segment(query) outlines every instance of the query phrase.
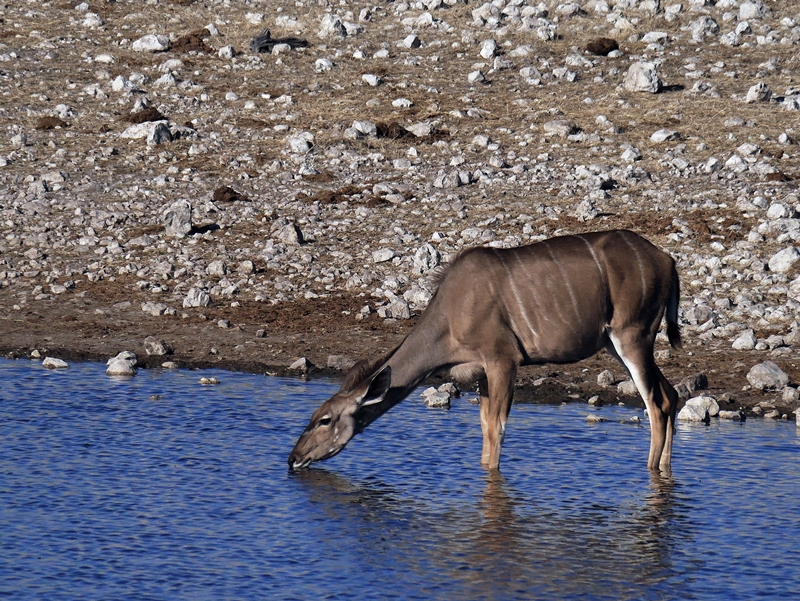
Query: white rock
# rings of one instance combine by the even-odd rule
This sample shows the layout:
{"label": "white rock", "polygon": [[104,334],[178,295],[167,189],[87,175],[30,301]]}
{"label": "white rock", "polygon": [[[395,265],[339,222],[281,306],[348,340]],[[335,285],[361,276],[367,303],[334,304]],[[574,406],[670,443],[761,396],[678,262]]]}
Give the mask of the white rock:
{"label": "white rock", "polygon": [[314,64],[315,71],[320,72],[325,72],[330,70],[333,68],[334,64],[332,60],[325,58],[320,58],[315,61],[315,66]]}
{"label": "white rock", "polygon": [[47,357],[42,361],[42,366],[49,369],[65,369],[69,367],[67,363],[61,359],[51,357]]}
{"label": "white rock", "polygon": [[218,51],[218,57],[222,59],[231,59],[235,57],[236,53],[234,47],[230,45],[226,45],[221,47]]}
{"label": "white rock", "polygon": [[701,395],[696,397],[691,398],[686,401],[686,405],[691,405],[706,411],[710,417],[715,417],[719,412],[719,406],[717,402],[713,397],[706,395]]}
{"label": "white rock", "polygon": [[183,301],[183,308],[206,307],[211,304],[211,297],[204,291],[197,288],[191,288],[187,294]]}
{"label": "white rock", "polygon": [[634,92],[640,92],[657,93],[661,91],[662,87],[662,83],[658,75],[656,65],[651,62],[636,62],[631,65],[626,74],[623,84],[624,89]]}
{"label": "white rock", "polygon": [[424,137],[429,135],[433,133],[433,124],[426,122],[421,122],[405,126],[405,129],[417,137]]}
{"label": "white rock", "polygon": [[709,415],[707,410],[703,408],[687,404],[679,411],[676,418],[678,421],[697,422],[709,422]]}
{"label": "white rock", "polygon": [[93,28],[102,26],[104,24],[100,16],[92,12],[87,12],[84,19],[82,23],[83,27]]}
{"label": "white rock", "polygon": [[766,361],[752,367],[747,375],[748,382],[755,388],[762,390],[778,390],[789,384],[789,376],[774,363],[770,361]]}
{"label": "white rock", "polygon": [[179,238],[183,238],[191,232],[192,228],[191,214],[192,210],[191,204],[186,200],[178,200],[171,204],[164,212],[162,216],[162,220],[165,226],[165,231],[168,236]]}
{"label": "white rock", "polygon": [[105,374],[112,376],[133,376],[136,372],[136,368],[132,366],[129,361],[122,359],[115,359],[110,360]]}
{"label": "white rock", "polygon": [[772,90],[765,82],[759,82],[750,88],[747,93],[745,100],[746,103],[769,102],[772,97]]}
{"label": "white rock", "polygon": [[287,141],[292,152],[294,153],[303,154],[307,153],[312,149],[314,141],[314,135],[310,132],[300,132],[288,137]]}
{"label": "white rock", "polygon": [[130,93],[135,92],[140,90],[137,85],[128,79],[123,77],[124,76],[118,75],[112,82],[111,87],[113,91],[118,92],[123,92]]}
{"label": "white rock", "polygon": [[493,39],[487,39],[482,43],[480,52],[479,53],[480,56],[485,59],[489,59],[493,58],[497,55],[498,47],[496,41]]}
{"label": "white rock", "polygon": [[468,78],[469,83],[482,83],[486,82],[486,78],[482,71],[477,70],[469,73]]}
{"label": "white rock", "polygon": [[439,265],[441,258],[439,251],[430,244],[426,243],[415,252],[413,262],[413,272],[419,274],[424,274],[430,271]]}
{"label": "white rock", "polygon": [[112,64],[116,63],[116,58],[112,55],[105,53],[101,53],[94,58],[95,62],[103,64]]}
{"label": "white rock", "polygon": [[390,260],[395,257],[395,252],[391,249],[387,248],[383,248],[377,250],[372,253],[373,262],[378,263],[385,262]]}
{"label": "white rock", "polygon": [[753,330],[751,329],[743,332],[735,339],[731,347],[736,350],[753,350],[757,344],[757,340]]}
{"label": "white rock", "polygon": [[409,34],[403,41],[403,46],[410,49],[415,49],[421,47],[421,41],[415,34]]}
{"label": "white rock", "polygon": [[742,3],[739,7],[739,21],[745,21],[751,19],[760,19],[766,17],[769,11],[762,1],[758,0],[759,1],[747,1]]}
{"label": "white rock", "polygon": [[321,38],[334,37],[342,38],[347,36],[347,31],[340,17],[330,14],[326,14],[323,18],[321,24],[321,28],[317,35]]}
{"label": "white rock", "polygon": [[780,251],[771,257],[768,264],[770,271],[777,273],[786,273],[792,270],[794,266],[800,258],[800,253],[796,247],[789,247]]}
{"label": "white rock", "polygon": [[661,143],[678,139],[681,135],[676,131],[665,129],[660,129],[652,134],[650,138],[651,142],[657,143]]}
{"label": "white rock", "polygon": [[409,108],[415,105],[413,102],[406,98],[402,97],[396,99],[392,101],[392,106],[396,108]]}
{"label": "white rock", "polygon": [[368,85],[372,87],[377,87],[382,81],[380,77],[376,75],[372,74],[362,74],[362,80]]}
{"label": "white rock", "polygon": [[303,236],[301,231],[297,225],[293,223],[289,223],[279,228],[273,233],[273,237],[283,243],[292,246],[296,246],[303,243]]}
{"label": "white rock", "polygon": [[742,411],[734,410],[720,410],[718,415],[720,419],[730,420],[735,421],[744,421],[745,417]]}
{"label": "white rock", "polygon": [[142,52],[159,52],[168,50],[170,46],[170,41],[168,36],[162,35],[148,34],[133,42],[131,47],[133,51]]}
{"label": "white rock", "polygon": [[146,141],[147,145],[157,145],[173,141],[173,139],[171,131],[166,121],[159,121],[152,124],[147,136]]}

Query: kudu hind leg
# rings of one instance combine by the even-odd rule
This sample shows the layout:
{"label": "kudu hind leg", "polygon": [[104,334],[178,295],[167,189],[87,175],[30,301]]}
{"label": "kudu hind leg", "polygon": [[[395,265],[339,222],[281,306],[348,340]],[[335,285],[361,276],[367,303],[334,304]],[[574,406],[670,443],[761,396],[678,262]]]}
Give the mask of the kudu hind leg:
{"label": "kudu hind leg", "polygon": [[648,469],[668,469],[671,461],[672,431],[677,400],[677,394],[658,368],[653,357],[652,345],[635,336],[630,340],[623,336],[610,335],[612,345],[608,349],[626,368],[647,408],[651,429],[651,440],[648,461]]}
{"label": "kudu hind leg", "polygon": [[480,415],[483,438],[481,465],[489,469],[498,469],[500,457],[504,437],[506,424],[512,402],[514,385],[516,377],[517,365],[512,366],[497,366],[486,369],[486,376],[479,381],[480,403]]}

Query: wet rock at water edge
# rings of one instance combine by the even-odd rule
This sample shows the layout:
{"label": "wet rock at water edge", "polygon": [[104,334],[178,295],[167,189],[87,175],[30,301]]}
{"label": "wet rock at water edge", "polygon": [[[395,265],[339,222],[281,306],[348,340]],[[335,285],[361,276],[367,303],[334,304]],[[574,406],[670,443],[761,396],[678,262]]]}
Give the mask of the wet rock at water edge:
{"label": "wet rock at water edge", "polygon": [[123,351],[114,357],[110,358],[107,362],[106,374],[112,376],[131,376],[136,374],[136,367],[138,360],[136,354],[130,351]]}
{"label": "wet rock at water edge", "polygon": [[426,406],[430,408],[444,408],[449,409],[451,400],[460,396],[460,391],[453,383],[449,382],[436,388],[430,387],[423,391],[421,395]]}
{"label": "wet rock at water edge", "polygon": [[697,407],[708,412],[709,417],[716,417],[719,413],[720,409],[716,399],[708,395],[699,395],[701,396],[694,397],[687,400],[685,405]]}
{"label": "wet rock at water edge", "polygon": [[677,414],[676,419],[680,421],[703,423],[709,423],[710,419],[708,410],[701,406],[691,405],[687,403]]}
{"label": "wet rock at water edge", "polygon": [[67,363],[60,359],[51,357],[47,357],[42,361],[42,366],[48,369],[65,369],[69,367]]}
{"label": "wet rock at water edge", "polygon": [[731,421],[746,421],[745,413],[741,410],[720,410],[718,415],[720,419],[730,420]]}
{"label": "wet rock at water edge", "polygon": [[300,357],[289,365],[288,369],[294,371],[306,372],[314,366],[308,359],[304,357]]}
{"label": "wet rock at water edge", "polygon": [[777,365],[769,360],[752,367],[747,375],[748,382],[755,388],[762,390],[778,390],[789,384],[789,376]]}
{"label": "wet rock at water edge", "polygon": [[199,381],[200,385],[216,385],[220,384],[220,380],[214,377],[201,377]]}

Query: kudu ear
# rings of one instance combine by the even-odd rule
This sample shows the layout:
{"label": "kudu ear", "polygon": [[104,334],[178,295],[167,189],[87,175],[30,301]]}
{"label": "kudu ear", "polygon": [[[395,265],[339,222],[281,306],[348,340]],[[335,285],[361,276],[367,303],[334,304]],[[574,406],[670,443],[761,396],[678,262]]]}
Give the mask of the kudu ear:
{"label": "kudu ear", "polygon": [[391,367],[386,366],[375,375],[371,379],[363,395],[359,396],[358,405],[361,407],[371,405],[381,402],[383,396],[389,389],[391,382]]}

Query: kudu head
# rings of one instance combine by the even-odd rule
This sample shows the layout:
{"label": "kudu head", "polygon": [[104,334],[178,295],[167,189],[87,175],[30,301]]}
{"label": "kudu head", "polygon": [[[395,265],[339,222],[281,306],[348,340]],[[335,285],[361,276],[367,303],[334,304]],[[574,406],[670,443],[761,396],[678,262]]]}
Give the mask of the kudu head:
{"label": "kudu head", "polygon": [[391,368],[387,366],[377,370],[367,362],[363,361],[355,365],[347,374],[340,390],[313,413],[308,425],[298,440],[288,458],[288,463],[291,470],[303,469],[314,462],[325,460],[339,453],[347,444],[353,436],[359,433],[387,410],[379,407],[391,383]]}

